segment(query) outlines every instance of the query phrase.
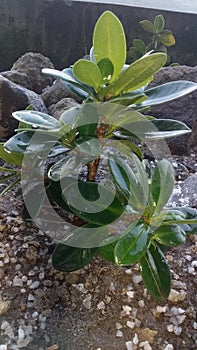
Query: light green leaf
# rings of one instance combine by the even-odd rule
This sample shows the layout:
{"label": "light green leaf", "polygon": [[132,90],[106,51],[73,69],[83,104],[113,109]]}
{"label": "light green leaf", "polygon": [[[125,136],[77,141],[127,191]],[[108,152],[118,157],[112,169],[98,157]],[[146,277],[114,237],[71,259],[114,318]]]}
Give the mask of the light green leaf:
{"label": "light green leaf", "polygon": [[114,69],[113,75],[111,81],[112,83],[116,79],[121,72],[125,62],[126,58],[126,41],[125,37],[124,30],[121,23],[117,17],[113,13],[109,11],[105,11],[100,17],[95,25],[93,37],[94,57],[96,62],[98,65],[100,61],[104,59],[108,59],[112,62]]}
{"label": "light green leaf", "polygon": [[159,247],[155,245],[151,245],[148,250],[145,256],[142,257],[140,261],[141,269],[141,274],[145,285],[150,294],[155,300],[159,302],[163,301],[167,299],[170,293],[171,287],[171,276],[169,267],[167,262],[163,253]]}
{"label": "light green leaf", "polygon": [[4,160],[6,162],[12,164],[16,164],[14,165],[20,166],[22,165],[22,161],[23,155],[19,152],[14,151],[10,152],[9,150],[9,152],[4,149],[4,143],[0,143],[0,158]]}
{"label": "light green leaf", "polygon": [[74,64],[73,69],[74,74],[78,80],[79,80],[83,83],[93,87],[97,92],[103,80],[101,73],[97,64],[92,61],[84,59],[80,59]]}
{"label": "light green leaf", "polygon": [[174,186],[174,174],[172,166],[170,162],[164,159],[160,161],[159,161],[156,168],[154,173],[153,176],[150,189],[152,194],[153,199],[155,203],[155,212],[158,212],[162,210],[164,206],[168,201],[172,193]]}
{"label": "light green leaf", "polygon": [[114,84],[115,95],[129,91],[133,91],[145,85],[151,81],[153,74],[159,70],[166,62],[167,56],[163,53],[154,53],[150,55],[144,56],[133,63],[121,74]]}
{"label": "light green leaf", "polygon": [[154,232],[154,236],[151,238],[154,239],[161,244],[167,246],[177,246],[184,243],[186,239],[186,235],[184,231],[177,225],[162,225]]}
{"label": "light green leaf", "polygon": [[144,222],[138,222],[135,226],[131,224],[131,227],[127,229],[127,231],[118,241],[115,247],[114,252],[115,260],[116,264],[121,265],[128,265],[133,264],[139,261],[140,258],[145,255],[148,246],[150,241],[150,238],[149,233],[147,227],[145,227]]}

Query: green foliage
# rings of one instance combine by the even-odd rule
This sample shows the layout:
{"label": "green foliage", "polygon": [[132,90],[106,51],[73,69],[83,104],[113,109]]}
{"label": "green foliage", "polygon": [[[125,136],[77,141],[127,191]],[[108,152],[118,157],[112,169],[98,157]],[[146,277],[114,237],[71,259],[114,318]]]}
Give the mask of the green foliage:
{"label": "green foliage", "polygon": [[[3,161],[26,170],[23,187],[24,201],[30,203],[31,217],[35,220],[39,218],[44,201],[48,199],[47,205],[58,206],[65,214],[65,226],[69,225],[69,230],[62,233],[52,256],[53,266],[62,271],[72,271],[83,267],[90,262],[94,255],[99,255],[121,266],[125,266],[139,263],[146,288],[157,301],[162,301],[168,297],[171,286],[170,270],[160,246],[172,247],[184,243],[186,235],[196,233],[197,221],[197,210],[190,208],[165,208],[174,188],[174,174],[170,162],[164,159],[156,162],[154,169],[147,173],[139,143],[154,140],[161,140],[190,132],[189,128],[181,122],[169,119],[158,119],[142,114],[144,108],[180,97],[197,89],[197,84],[189,81],[180,81],[168,83],[150,89],[148,85],[157,71],[165,65],[167,57],[165,53],[158,52],[150,53],[138,58],[130,65],[125,65],[126,53],[126,42],[123,28],[118,18],[112,13],[106,10],[98,20],[95,27],[93,37],[93,46],[90,51],[90,60],[80,59],[72,66],[61,71],[45,68],[42,72],[61,79],[64,85],[83,102],[80,106],[65,110],[58,120],[47,114],[30,110],[13,112],[13,117],[19,121],[18,133],[0,145],[0,155]],[[165,24],[162,16],[156,16],[154,23],[145,20],[141,23],[144,29],[158,36],[163,43],[169,41],[171,36],[164,28]],[[0,170],[4,175],[0,178],[0,182],[4,187],[7,180],[15,180],[2,190],[2,194],[20,179],[20,171],[1,166]],[[134,44],[137,51],[145,53],[147,49],[143,41],[135,38]],[[105,162],[105,175],[100,174],[101,160]],[[47,167],[43,164],[46,159]]]}
{"label": "green foliage", "polygon": [[[175,45],[175,38],[170,30],[165,29],[165,18],[161,15],[157,15],[154,20],[154,22],[152,22],[148,20],[143,20],[139,22],[141,26],[146,32],[151,33],[151,41],[147,44],[141,39],[133,39],[133,46],[130,47],[127,53],[127,62],[131,63],[132,62],[141,57],[147,53],[152,50],[159,52],[163,52],[167,54],[167,48],[172,46]],[[170,56],[168,55],[167,63],[171,62],[170,61]]]}

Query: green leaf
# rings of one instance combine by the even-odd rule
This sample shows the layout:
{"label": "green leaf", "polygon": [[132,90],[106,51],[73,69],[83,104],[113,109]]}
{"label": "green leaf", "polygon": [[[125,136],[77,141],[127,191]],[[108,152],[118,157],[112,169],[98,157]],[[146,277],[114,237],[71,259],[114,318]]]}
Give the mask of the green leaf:
{"label": "green leaf", "polygon": [[72,107],[66,110],[61,114],[60,118],[60,122],[62,122],[64,124],[69,126],[69,130],[76,128],[76,125],[78,117],[80,110],[81,107],[77,107]]}
{"label": "green leaf", "polygon": [[141,161],[143,160],[143,156],[141,151],[140,148],[130,141],[126,140],[121,140],[117,142],[115,141],[111,141],[111,145],[113,148],[113,144],[115,148],[119,149],[120,152],[125,155],[129,157],[130,159],[131,155],[131,152],[135,153]]}
{"label": "green leaf", "polygon": [[60,71],[53,69],[48,68],[44,68],[43,70],[42,68],[42,73],[51,75],[52,76],[56,78],[60,78],[65,85],[69,90],[73,92],[78,96],[83,99],[87,98],[89,96],[94,96],[93,92],[90,87],[88,87],[83,84],[76,79],[73,74],[71,68],[67,68],[62,71]]}
{"label": "green leaf", "polygon": [[69,272],[77,270],[81,268],[82,268],[89,263],[95,254],[96,253],[96,249],[72,247],[66,245],[61,243],[59,243],[54,250],[52,256],[52,263],[54,268],[60,270],[60,271]]}
{"label": "green leaf", "polygon": [[32,184],[32,180],[29,184],[28,181],[24,184],[23,185],[23,198],[28,212],[33,220],[39,215],[41,209],[42,209],[44,201],[46,196],[46,192],[42,182],[38,181],[35,180]]}
{"label": "green leaf", "polygon": [[135,60],[139,59],[141,57],[145,54],[145,51],[142,55],[142,52],[138,49],[135,47],[130,47],[130,48],[127,54],[127,59],[129,62]]}
{"label": "green leaf", "polygon": [[105,58],[101,60],[98,64],[98,66],[100,70],[103,80],[105,83],[109,82],[112,78],[114,70],[114,68],[112,63],[110,59],[109,58]]}
{"label": "green leaf", "polygon": [[165,245],[166,246],[177,246],[181,244],[185,243],[186,236],[184,230],[183,230],[177,225],[162,225],[154,232],[154,236],[151,238],[154,239],[161,244]]}
{"label": "green leaf", "polygon": [[83,83],[88,85],[92,87],[97,91],[98,91],[103,79],[99,68],[96,63],[95,63],[92,61],[84,59],[80,59],[74,64],[73,69],[74,74],[78,80],[79,80]]}
{"label": "green leaf", "polygon": [[162,44],[168,47],[175,45],[176,41],[175,40],[175,36],[174,38],[173,34],[165,32],[159,34],[159,38]]}
{"label": "green leaf", "polygon": [[145,31],[152,32],[150,33],[155,33],[155,29],[153,23],[151,21],[147,20],[143,20],[139,22],[139,23]]}
{"label": "green leaf", "polygon": [[133,41],[133,45],[136,49],[140,51],[142,55],[144,55],[146,50],[146,46],[144,41],[140,39],[134,39]]}
{"label": "green leaf", "polygon": [[174,137],[185,134],[191,132],[191,129],[185,124],[179,121],[168,119],[154,119],[149,122],[150,127],[149,129],[147,124],[147,131],[145,134],[145,138],[150,139],[161,139],[165,138]]}
{"label": "green leaf", "polygon": [[150,241],[149,231],[148,230],[146,226],[145,228],[144,222],[139,221],[136,225],[132,225],[128,228],[126,232],[118,241],[115,247],[114,253],[115,257],[116,264],[121,265],[119,266],[133,264],[139,261],[145,254]]}
{"label": "green leaf", "polygon": [[164,206],[168,201],[172,193],[174,186],[174,175],[172,166],[170,162],[164,159],[160,161],[159,161],[153,175],[150,189],[152,194],[153,199],[155,203],[155,212],[158,212],[162,210]]}
{"label": "green leaf", "polygon": [[166,62],[166,55],[163,53],[154,53],[150,55],[144,56],[133,63],[118,77],[114,84],[115,95],[129,91],[133,91],[145,85],[151,81],[153,74],[159,70]]}
{"label": "green leaf", "polygon": [[123,27],[121,23],[117,17],[113,13],[109,11],[105,11],[100,17],[95,25],[93,37],[94,57],[96,62],[98,65],[100,61],[104,59],[108,59],[112,62],[114,69],[113,75],[111,81],[112,83],[116,79],[121,72],[125,62],[126,58],[126,41]]}
{"label": "green leaf", "polygon": [[141,269],[141,274],[145,285],[151,296],[153,296],[156,301],[161,302],[167,299],[170,293],[171,287],[171,279],[170,270],[164,255],[160,248],[156,245],[151,245],[148,250],[145,256],[142,257],[140,261]]}
{"label": "green leaf", "polygon": [[30,111],[21,111],[13,112],[12,114],[14,118],[21,122],[25,122],[25,123],[33,126],[34,128],[51,129],[59,128],[60,126],[58,120],[51,116],[47,114],[41,112],[29,110]]}
{"label": "green leaf", "polygon": [[77,182],[68,186],[63,189],[63,195],[66,201],[74,213],[80,217],[88,222],[98,225],[105,225],[109,224],[113,222],[120,217],[124,210],[124,208],[114,190],[110,189],[104,185],[93,182],[75,181]]}
{"label": "green leaf", "polygon": [[183,96],[192,92],[196,90],[197,88],[197,83],[192,82],[188,81],[174,81],[176,82],[171,82],[163,84],[153,88],[145,90],[145,93],[147,97],[147,99],[140,103],[139,106],[142,107],[155,105],[170,101]]}
{"label": "green leaf", "polygon": [[163,16],[162,15],[158,15],[155,17],[154,24],[155,32],[157,33],[161,33],[163,30],[165,26],[165,20]]}
{"label": "green leaf", "polygon": [[129,106],[139,104],[148,98],[146,96],[144,93],[140,93],[130,92],[132,93],[127,93],[114,98],[110,99],[110,103],[115,103],[120,104],[125,106]]}
{"label": "green leaf", "polygon": [[21,153],[13,151],[11,153],[9,150],[9,152],[4,149],[4,143],[0,143],[0,158],[6,162],[10,164],[14,164],[18,166],[20,166],[22,165],[22,161],[23,155]]}
{"label": "green leaf", "polygon": [[84,104],[80,111],[80,112],[78,115],[77,125],[77,129],[80,134],[80,135],[84,140],[88,139],[92,137],[96,138],[96,132],[97,126],[99,122],[99,117],[97,109],[95,105],[96,104],[87,103],[85,104]]}
{"label": "green leaf", "polygon": [[114,242],[104,245],[103,245],[98,248],[98,252],[101,256],[103,258],[109,261],[114,262],[115,262],[114,251],[115,246],[117,242],[115,240]]}
{"label": "green leaf", "polygon": [[33,134],[32,132],[28,132],[24,131],[17,134],[10,138],[4,145],[4,149],[11,154],[17,154],[19,165],[21,165],[22,159],[25,152],[29,144]]}
{"label": "green leaf", "polygon": [[59,207],[69,212],[71,211],[69,207],[65,201],[62,195],[62,189],[66,186],[74,181],[72,177],[63,177],[65,178],[60,180],[62,181],[50,181],[50,183],[47,187],[46,189],[46,193],[49,199],[52,204],[56,203]]}

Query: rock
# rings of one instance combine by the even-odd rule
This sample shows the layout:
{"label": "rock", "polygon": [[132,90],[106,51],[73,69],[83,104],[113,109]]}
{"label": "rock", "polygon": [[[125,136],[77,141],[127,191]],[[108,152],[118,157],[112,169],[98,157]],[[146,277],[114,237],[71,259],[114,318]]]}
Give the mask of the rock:
{"label": "rock", "polygon": [[63,99],[56,103],[57,104],[51,105],[48,109],[48,113],[57,119],[59,119],[59,118],[64,111],[69,108],[74,107],[79,105],[74,99],[70,98],[63,98]]}
{"label": "rock", "polygon": [[[152,115],[158,118],[162,118],[166,119],[168,118],[177,120],[181,121],[185,123],[192,129],[193,124],[197,119],[196,113],[197,97],[197,93],[196,91],[185,96],[163,104],[154,106],[151,107],[151,115]],[[164,67],[158,72],[154,75],[154,79],[150,86],[151,87],[166,83],[171,81],[182,80],[186,80],[190,81],[197,82],[197,66],[193,67],[183,66],[178,66],[174,67]],[[170,149],[173,154],[183,154],[187,152],[187,145],[190,134],[185,135],[181,136],[167,140]]]}
{"label": "rock", "polygon": [[30,80],[32,87],[33,91],[34,91],[39,94],[40,94],[45,87],[52,84],[54,80],[50,75],[46,75],[41,72],[42,68],[54,68],[54,67],[51,61],[46,57],[39,53],[27,52],[27,53],[20,57],[14,64],[11,69],[11,71],[16,71],[24,73],[26,73]]}
{"label": "rock", "polygon": [[1,72],[2,77],[3,76],[14,83],[24,87],[30,90],[32,90],[32,85],[30,80],[27,74],[26,73],[13,70],[14,71],[9,71]]}
{"label": "rock", "polygon": [[61,100],[67,97],[70,97],[75,99],[76,101],[77,97],[68,90],[66,88],[63,84],[60,79],[57,79],[51,86],[47,86],[43,91],[41,95],[46,106],[48,107],[57,103]]}
{"label": "rock", "polygon": [[6,139],[14,135],[14,131],[18,125],[18,121],[12,117],[12,112],[19,110],[24,110],[27,106],[31,104],[35,110],[40,111],[46,113],[47,111],[44,103],[40,96],[34,92],[18,85],[10,81],[6,78],[0,75],[0,138]]}
{"label": "rock", "polygon": [[3,300],[1,296],[0,297],[0,315],[6,314],[9,309],[10,305],[10,302],[8,301]]}
{"label": "rock", "polygon": [[154,340],[154,338],[158,333],[158,332],[149,328],[141,328],[143,329],[139,329],[138,332],[139,337],[140,341],[147,341],[150,343],[148,344],[153,344]]}
{"label": "rock", "polygon": [[180,184],[176,186],[170,199],[169,204],[173,206],[185,206],[196,207],[197,203],[197,196],[196,192],[197,184],[197,174],[192,174],[194,175],[191,175],[185,180]]}

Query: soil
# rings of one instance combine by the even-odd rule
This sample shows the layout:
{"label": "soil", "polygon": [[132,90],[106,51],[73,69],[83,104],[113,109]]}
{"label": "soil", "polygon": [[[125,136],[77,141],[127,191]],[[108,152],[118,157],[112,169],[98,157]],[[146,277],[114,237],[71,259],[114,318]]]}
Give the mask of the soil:
{"label": "soil", "polygon": [[[16,191],[10,191],[1,199],[0,206],[0,269],[0,283],[1,287],[0,306],[0,350],[17,350],[22,348],[28,350],[152,350],[197,350],[196,294],[197,242],[192,236],[188,236],[186,244],[167,251],[167,258],[170,265],[172,277],[172,291],[167,301],[159,304],[152,299],[145,288],[141,279],[138,265],[121,268],[103,260],[99,257],[95,257],[91,263],[83,269],[70,273],[59,272],[52,267],[51,260],[51,253],[54,248],[54,242],[34,225],[23,220],[23,204],[20,196],[16,196]],[[194,172],[197,166],[195,158],[176,158],[175,163],[189,165],[175,168],[180,169],[176,179],[184,179]]]}

